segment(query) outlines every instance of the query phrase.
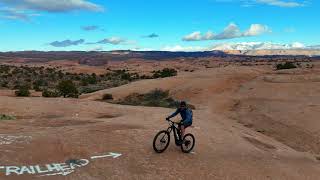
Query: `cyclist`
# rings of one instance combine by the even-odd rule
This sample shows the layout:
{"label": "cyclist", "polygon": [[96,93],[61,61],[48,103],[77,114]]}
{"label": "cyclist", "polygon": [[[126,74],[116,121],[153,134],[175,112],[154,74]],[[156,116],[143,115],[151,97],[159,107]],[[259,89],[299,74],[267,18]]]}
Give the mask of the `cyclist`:
{"label": "cyclist", "polygon": [[[191,109],[187,107],[187,103],[185,101],[181,101],[178,109],[172,114],[166,118],[166,120],[170,120],[170,118],[174,117],[179,114],[181,114],[180,115],[182,119],[179,124],[179,128],[181,131],[181,138],[183,138],[185,133],[185,129],[190,126],[192,125],[193,115],[192,111]],[[182,142],[183,141],[179,142],[182,143]]]}

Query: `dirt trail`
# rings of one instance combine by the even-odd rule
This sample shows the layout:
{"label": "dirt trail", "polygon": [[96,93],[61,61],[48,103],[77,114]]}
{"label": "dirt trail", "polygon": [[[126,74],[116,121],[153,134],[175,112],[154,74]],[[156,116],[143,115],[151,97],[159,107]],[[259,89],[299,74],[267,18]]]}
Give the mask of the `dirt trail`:
{"label": "dirt trail", "polygon": [[[0,96],[0,113],[10,114],[20,118],[16,120],[0,122],[1,136],[22,136],[22,140],[14,140],[9,144],[0,145],[0,166],[44,165],[50,163],[64,162],[71,159],[90,159],[90,157],[113,152],[122,153],[121,157],[91,160],[87,166],[76,169],[74,173],[64,176],[41,177],[37,174],[31,175],[18,175],[4,176],[4,169],[0,170],[0,179],[76,179],[83,180],[118,179],[249,179],[317,179],[320,174],[319,162],[314,158],[314,154],[303,152],[299,152],[288,146],[251,128],[247,128],[233,119],[237,115],[234,106],[241,97],[250,96],[243,89],[250,87],[246,84],[254,82],[271,70],[261,68],[231,67],[219,68],[182,74],[176,77],[154,80],[146,80],[132,83],[127,85],[82,96],[81,99],[68,99],[20,98]],[[111,93],[116,98],[123,97],[133,92],[146,92],[155,88],[169,89],[172,96],[179,99],[185,99],[198,108],[194,112],[194,128],[188,129],[196,136],[196,146],[192,154],[183,154],[172,142],[164,154],[156,154],[152,148],[152,141],[156,132],[167,127],[164,117],[173,111],[173,109],[123,106],[94,101],[106,93]]]}

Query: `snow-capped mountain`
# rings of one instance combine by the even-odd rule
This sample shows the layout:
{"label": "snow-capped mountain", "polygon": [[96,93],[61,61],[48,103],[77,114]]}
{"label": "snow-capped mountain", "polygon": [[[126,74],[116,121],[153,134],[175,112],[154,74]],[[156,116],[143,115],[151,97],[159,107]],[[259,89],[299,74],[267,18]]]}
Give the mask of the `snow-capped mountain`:
{"label": "snow-capped mountain", "polygon": [[246,55],[298,55],[315,56],[319,56],[320,54],[320,45],[307,46],[301,43],[297,42],[289,44],[283,44],[268,42],[243,42],[239,43],[226,43],[214,45],[211,50],[219,50],[229,54]]}
{"label": "snow-capped mountain", "polygon": [[[290,44],[281,44],[269,42],[243,42],[239,43],[228,43],[218,44],[214,46],[213,45],[213,50],[223,50],[221,51],[228,50],[277,50],[298,49],[309,49],[312,47],[310,46],[305,46],[304,44],[297,42]],[[320,48],[320,46],[312,46],[315,47]]]}

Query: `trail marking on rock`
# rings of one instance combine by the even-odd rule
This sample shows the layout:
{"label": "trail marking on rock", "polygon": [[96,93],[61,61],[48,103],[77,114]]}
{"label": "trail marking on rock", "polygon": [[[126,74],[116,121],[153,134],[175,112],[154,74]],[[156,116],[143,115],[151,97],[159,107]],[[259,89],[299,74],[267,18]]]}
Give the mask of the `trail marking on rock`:
{"label": "trail marking on rock", "polygon": [[91,159],[97,159],[101,158],[110,157],[117,158],[121,156],[123,154],[115,153],[110,152],[108,155],[94,156],[91,157]]}
{"label": "trail marking on rock", "polygon": [[[41,165],[21,166],[1,166],[0,164],[0,175],[2,170],[6,176],[17,175],[22,175],[27,174],[31,175],[33,174],[37,174],[40,176],[58,176],[56,175],[66,176],[70,174],[75,172],[75,169],[83,167],[88,165],[91,162],[87,159],[81,159],[77,160],[68,160],[67,162],[63,163],[53,163],[40,166]],[[90,157],[91,160],[99,159],[104,158],[111,157],[114,159],[119,157],[123,154],[118,153],[110,152],[108,154]]]}

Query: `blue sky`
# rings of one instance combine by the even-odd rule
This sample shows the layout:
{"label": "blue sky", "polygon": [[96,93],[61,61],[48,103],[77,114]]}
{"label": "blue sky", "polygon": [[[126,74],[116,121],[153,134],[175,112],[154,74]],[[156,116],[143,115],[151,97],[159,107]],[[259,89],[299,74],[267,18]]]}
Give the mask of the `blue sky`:
{"label": "blue sky", "polygon": [[300,47],[320,44],[320,24],[318,23],[320,15],[320,1],[310,0],[218,0],[129,0],[66,0],[62,1],[50,0],[0,0],[0,30],[1,38],[0,51],[42,50],[46,51],[53,50],[105,50],[126,49],[149,50],[207,50],[217,45],[231,43],[258,42],[266,42],[280,45],[287,44],[289,48],[294,43],[299,42]]}

